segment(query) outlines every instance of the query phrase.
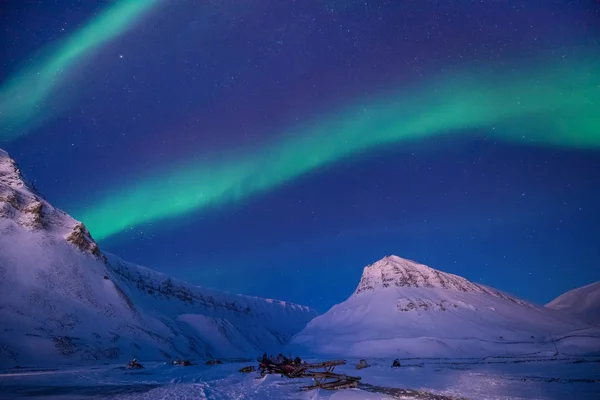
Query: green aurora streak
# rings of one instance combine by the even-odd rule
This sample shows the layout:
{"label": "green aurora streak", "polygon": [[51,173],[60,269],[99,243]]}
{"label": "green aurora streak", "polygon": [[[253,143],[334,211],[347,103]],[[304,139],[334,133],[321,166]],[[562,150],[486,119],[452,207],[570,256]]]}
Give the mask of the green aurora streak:
{"label": "green aurora streak", "polygon": [[444,75],[423,85],[419,85],[357,104],[312,125],[303,127],[279,136],[277,141],[264,145],[260,148],[223,161],[200,164],[192,162],[143,177],[127,187],[113,188],[96,202],[74,214],[87,225],[96,239],[103,239],[134,226],[238,201],[272,188],[308,172],[372,147],[440,135],[465,134],[466,130],[485,129],[497,139],[537,145],[583,148],[600,147],[600,59],[596,55],[574,61],[560,60],[552,65],[516,70],[505,67],[481,73],[466,71]]}
{"label": "green aurora streak", "polygon": [[73,34],[61,42],[48,45],[34,60],[30,65],[26,66],[0,88],[0,139],[5,140],[13,139],[21,134],[23,129],[31,128],[51,114],[50,108],[56,107],[56,99],[52,97],[52,103],[49,101],[59,87],[67,78],[72,79],[71,70],[78,62],[82,62],[96,48],[121,34],[132,27],[135,22],[155,5],[158,4],[157,0],[119,0]]}

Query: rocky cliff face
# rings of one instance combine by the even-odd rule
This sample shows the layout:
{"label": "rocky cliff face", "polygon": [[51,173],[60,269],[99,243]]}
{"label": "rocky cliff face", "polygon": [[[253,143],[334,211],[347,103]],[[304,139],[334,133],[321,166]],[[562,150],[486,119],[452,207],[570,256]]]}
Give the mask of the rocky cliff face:
{"label": "rocky cliff face", "polygon": [[66,240],[73,245],[78,249],[83,252],[87,252],[93,255],[106,261],[105,256],[101,253],[100,249],[95,241],[94,241],[86,227],[82,223],[78,223],[74,225],[71,233],[67,236]]}
{"label": "rocky cliff face", "polygon": [[362,276],[354,295],[393,287],[402,288],[435,288],[455,291],[487,294],[519,304],[528,304],[521,300],[513,297],[491,288],[471,282],[462,277],[437,270],[422,264],[393,255],[384,257],[384,258],[364,268]]}
{"label": "rocky cliff face", "polygon": [[14,161],[10,158],[6,152],[0,149],[0,217],[12,219],[21,226],[30,229],[40,229],[44,227],[44,205],[39,198],[28,190],[21,175],[18,167]]}
{"label": "rocky cliff face", "polygon": [[30,231],[43,230],[64,236],[65,239],[79,250],[93,255],[99,258],[104,258],[97,244],[93,239],[83,224],[74,220],[61,211],[55,208],[46,201],[32,188],[25,181],[16,162],[4,150],[0,150],[0,217],[14,221],[18,225]]}
{"label": "rocky cliff face", "polygon": [[6,185],[16,188],[21,188],[25,187],[25,184],[19,169],[15,161],[10,157],[6,151],[0,149],[0,182]]}

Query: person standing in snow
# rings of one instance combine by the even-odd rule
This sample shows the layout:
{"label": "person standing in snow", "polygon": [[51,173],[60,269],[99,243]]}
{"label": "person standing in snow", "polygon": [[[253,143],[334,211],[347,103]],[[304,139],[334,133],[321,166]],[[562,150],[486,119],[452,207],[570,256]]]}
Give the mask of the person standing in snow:
{"label": "person standing in snow", "polygon": [[284,358],[282,354],[283,353],[279,353],[276,359],[277,360],[276,363],[279,364],[283,363],[284,362]]}

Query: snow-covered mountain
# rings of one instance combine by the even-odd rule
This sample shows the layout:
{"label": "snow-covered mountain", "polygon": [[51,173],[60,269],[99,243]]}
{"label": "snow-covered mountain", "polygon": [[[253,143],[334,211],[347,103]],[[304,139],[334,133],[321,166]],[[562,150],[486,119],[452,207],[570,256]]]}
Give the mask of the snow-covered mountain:
{"label": "snow-covered mountain", "polygon": [[0,366],[29,365],[51,365],[80,362],[84,360],[121,360],[131,358],[150,359],[253,356],[262,351],[276,351],[317,314],[310,308],[280,301],[230,294],[189,285],[143,267],[128,263],[113,255],[103,254],[84,225],[48,203],[24,181],[15,162],[4,151],[0,151]]}
{"label": "snow-covered mountain", "polygon": [[389,256],[365,268],[357,289],[347,300],[334,306],[326,313],[314,319],[292,339],[291,347],[299,351],[322,354],[364,357],[419,356],[481,356],[531,353],[544,351],[555,352],[600,352],[600,337],[584,323],[543,307],[539,307],[489,287],[471,282],[459,276],[442,272],[421,264],[395,256]]}
{"label": "snow-covered mountain", "polygon": [[586,321],[595,324],[600,325],[600,281],[569,291],[561,295],[546,305],[546,307],[574,316],[580,317]]}

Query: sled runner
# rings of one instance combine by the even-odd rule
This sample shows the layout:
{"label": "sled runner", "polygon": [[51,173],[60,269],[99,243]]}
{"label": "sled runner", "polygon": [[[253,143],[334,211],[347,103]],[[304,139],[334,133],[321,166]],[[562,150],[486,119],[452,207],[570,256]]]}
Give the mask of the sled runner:
{"label": "sled runner", "polygon": [[329,390],[337,390],[349,388],[355,388],[358,386],[358,382],[362,378],[342,374],[338,374],[333,372],[336,366],[346,364],[346,360],[335,360],[318,363],[307,364],[307,369],[322,369],[325,371],[310,371],[306,370],[303,374],[304,377],[309,377],[313,379],[315,383],[314,385],[302,387],[303,390],[310,390],[319,388]]}
{"label": "sled runner", "polygon": [[[286,363],[278,364],[267,362],[261,362],[260,367],[262,376],[269,374],[280,374],[289,378],[311,378],[315,381],[314,385],[302,387],[303,390],[310,390],[318,388],[329,390],[333,390],[357,387],[360,377],[354,377],[343,374],[338,374],[333,372],[336,366],[346,364],[346,360],[334,360],[316,363]],[[319,369],[323,371],[314,371]]]}

